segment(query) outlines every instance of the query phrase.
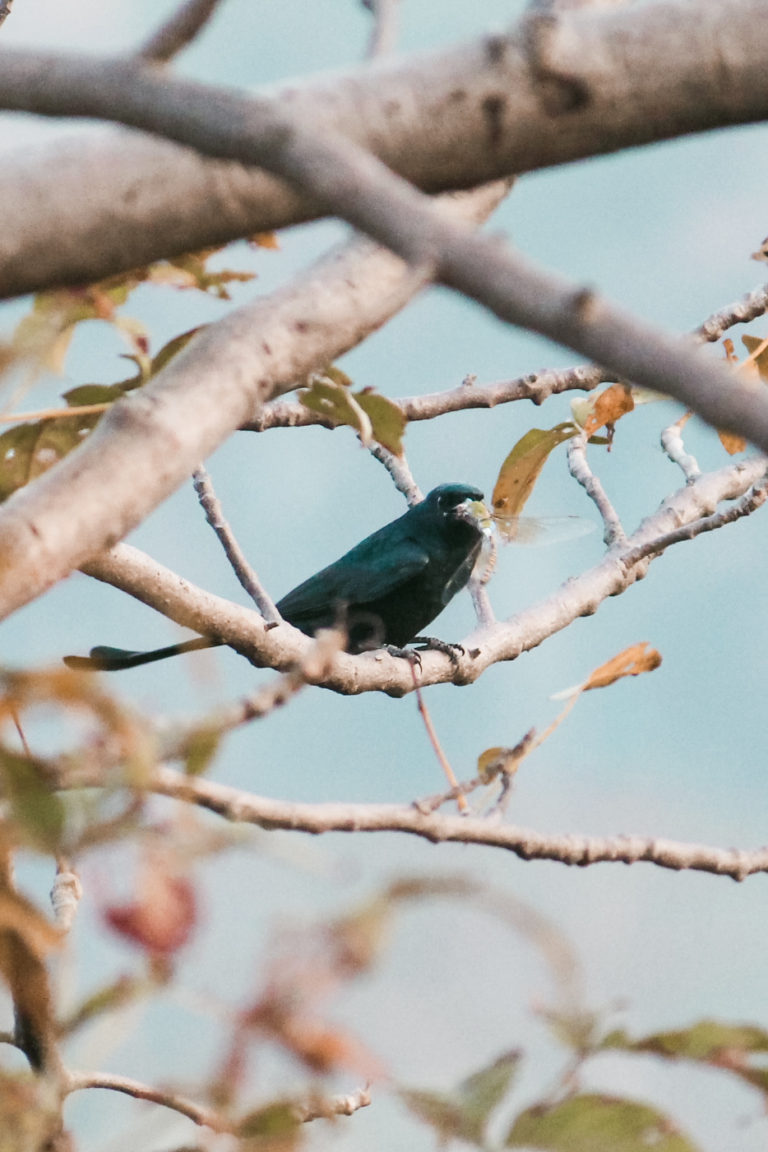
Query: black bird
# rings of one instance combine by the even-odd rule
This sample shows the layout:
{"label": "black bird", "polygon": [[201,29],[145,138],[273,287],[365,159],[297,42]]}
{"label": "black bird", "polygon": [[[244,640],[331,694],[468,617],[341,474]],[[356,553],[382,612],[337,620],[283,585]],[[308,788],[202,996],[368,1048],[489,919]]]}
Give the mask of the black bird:
{"label": "black bird", "polygon": [[[416,638],[468,582],[483,543],[485,507],[472,507],[484,497],[478,489],[465,484],[444,484],[432,490],[424,500],[397,519],[373,533],[332,564],[310,577],[280,600],[276,605],[283,619],[309,636],[321,628],[344,627],[347,634],[346,650],[353,654],[385,646],[401,648]],[[199,638],[143,653],[103,646],[92,649],[88,657],[65,656],[64,661],[71,668],[110,670],[133,667],[192,650],[219,645],[223,641],[208,637]]]}

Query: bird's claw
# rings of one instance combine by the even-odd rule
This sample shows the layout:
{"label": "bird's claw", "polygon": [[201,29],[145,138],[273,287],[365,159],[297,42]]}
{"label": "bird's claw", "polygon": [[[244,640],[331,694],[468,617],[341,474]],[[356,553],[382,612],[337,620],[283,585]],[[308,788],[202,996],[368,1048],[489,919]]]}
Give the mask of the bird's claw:
{"label": "bird's claw", "polygon": [[435,637],[424,636],[415,638],[414,643],[418,643],[422,645],[423,650],[431,650],[440,652],[449,658],[454,667],[458,666],[460,658],[466,654],[466,650],[461,644],[452,642],[447,642]]}
{"label": "bird's claw", "polygon": [[389,655],[407,660],[411,665],[421,670],[422,664],[421,657],[418,651],[410,648],[399,647],[394,645],[386,645],[384,649]]}

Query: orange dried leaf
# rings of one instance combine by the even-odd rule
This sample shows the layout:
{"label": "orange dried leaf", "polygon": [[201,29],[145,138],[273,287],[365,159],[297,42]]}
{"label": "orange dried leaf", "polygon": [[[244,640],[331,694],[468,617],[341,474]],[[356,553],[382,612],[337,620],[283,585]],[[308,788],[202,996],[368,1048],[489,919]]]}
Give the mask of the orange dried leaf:
{"label": "orange dried leaf", "polygon": [[588,439],[604,426],[615,424],[621,417],[634,409],[635,402],[630,389],[621,384],[613,384],[595,397],[592,405],[592,409],[586,420],[584,427],[585,434]]}
{"label": "orange dried leaf", "polygon": [[532,429],[519,440],[503,462],[492,496],[493,516],[505,541],[515,538],[517,527],[517,520],[551,451],[559,444],[573,436],[578,429],[572,422],[560,423],[550,430]]}
{"label": "orange dried leaf", "polygon": [[254,246],[270,250],[280,250],[280,246],[278,238],[275,232],[270,231],[253,234],[248,241]]}
{"label": "orange dried leaf", "polygon": [[760,339],[750,335],[742,335],[742,342],[747,350],[748,354],[748,359],[745,363],[749,363],[754,364],[761,379],[768,382],[768,338]]}
{"label": "orange dried leaf", "polygon": [[718,436],[724,448],[729,455],[735,455],[746,450],[747,442],[745,438],[734,433],[718,430]]}
{"label": "orange dried leaf", "polygon": [[627,648],[593,671],[583,686],[583,691],[607,686],[626,676],[635,676],[652,671],[661,665],[662,659],[661,654],[655,649],[649,647],[646,641]]}

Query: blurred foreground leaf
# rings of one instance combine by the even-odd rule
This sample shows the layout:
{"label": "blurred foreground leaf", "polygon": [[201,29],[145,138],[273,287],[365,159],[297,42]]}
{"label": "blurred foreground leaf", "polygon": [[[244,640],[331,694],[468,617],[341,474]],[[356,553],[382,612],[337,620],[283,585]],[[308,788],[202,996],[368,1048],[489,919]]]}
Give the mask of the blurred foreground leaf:
{"label": "blurred foreground leaf", "polygon": [[452,1138],[484,1148],[487,1142],[487,1129],[493,1113],[503,1100],[508,1092],[521,1058],[519,1051],[512,1051],[502,1055],[490,1065],[473,1074],[459,1084],[455,1091],[447,1094],[425,1091],[402,1089],[400,1095],[411,1111],[434,1129],[440,1140],[446,1142]]}
{"label": "blurred foreground leaf", "polygon": [[541,1149],[547,1152],[650,1152],[696,1152],[696,1145],[679,1133],[669,1117],[649,1106],[625,1099],[597,1094],[580,1094],[549,1107],[535,1106],[524,1111],[516,1119],[504,1143],[507,1148]]}
{"label": "blurred foreground leaf", "polygon": [[768,1031],[753,1025],[733,1024],[704,1019],[685,1029],[654,1033],[635,1039],[630,1038],[624,1030],[616,1030],[608,1034],[598,1046],[602,1049],[618,1049],[630,1052],[654,1054],[667,1059],[699,1062],[726,1070],[768,1094],[768,1070],[765,1066],[765,1056],[768,1051]]}

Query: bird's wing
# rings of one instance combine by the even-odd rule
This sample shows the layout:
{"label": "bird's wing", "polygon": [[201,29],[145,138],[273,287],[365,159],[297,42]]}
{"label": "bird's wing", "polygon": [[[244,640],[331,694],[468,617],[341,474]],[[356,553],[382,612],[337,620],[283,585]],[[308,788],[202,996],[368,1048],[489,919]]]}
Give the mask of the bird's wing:
{"label": "bird's wing", "polygon": [[360,606],[369,604],[394,591],[429,565],[429,555],[414,541],[400,539],[389,548],[378,546],[372,547],[365,541],[335,563],[317,573],[285,596],[277,605],[282,615],[289,619],[293,616],[309,617],[335,605],[342,604]]}

